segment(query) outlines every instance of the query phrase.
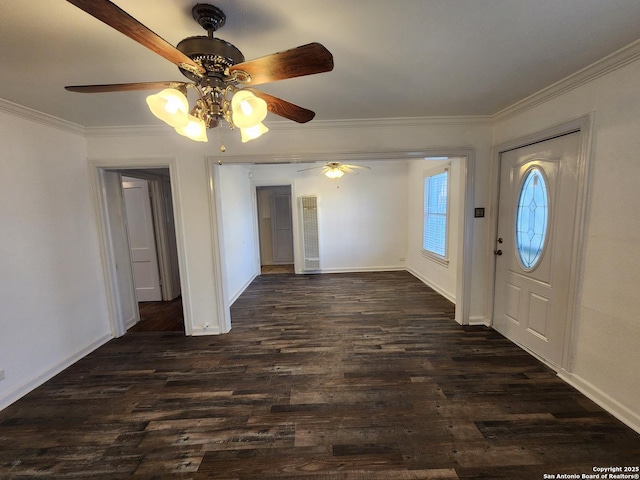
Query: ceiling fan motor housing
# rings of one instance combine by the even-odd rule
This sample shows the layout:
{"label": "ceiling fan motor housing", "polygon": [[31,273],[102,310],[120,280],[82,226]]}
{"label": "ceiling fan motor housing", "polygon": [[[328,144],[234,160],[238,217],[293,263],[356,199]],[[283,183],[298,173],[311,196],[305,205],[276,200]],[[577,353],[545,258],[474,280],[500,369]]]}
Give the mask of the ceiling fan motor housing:
{"label": "ceiling fan motor housing", "polygon": [[[177,44],[176,48],[183,53],[204,67],[206,71],[206,77],[224,78],[226,68],[245,61],[244,56],[234,45],[221,39],[204,36],[196,36],[186,38]],[[199,83],[203,80],[206,82],[206,78],[202,79],[193,73],[185,69],[180,68],[181,73],[194,82]]]}
{"label": "ceiling fan motor housing", "polygon": [[192,17],[208,32],[208,36],[195,36],[186,38],[179,43],[176,48],[190,58],[201,65],[206,71],[206,76],[202,78],[187,70],[179,67],[182,74],[191,80],[201,85],[211,83],[212,78],[215,84],[224,78],[226,69],[233,65],[244,62],[244,57],[240,50],[230,43],[218,38],[213,38],[213,32],[224,26],[226,19],[224,12],[219,8],[210,4],[198,3],[192,9]]}

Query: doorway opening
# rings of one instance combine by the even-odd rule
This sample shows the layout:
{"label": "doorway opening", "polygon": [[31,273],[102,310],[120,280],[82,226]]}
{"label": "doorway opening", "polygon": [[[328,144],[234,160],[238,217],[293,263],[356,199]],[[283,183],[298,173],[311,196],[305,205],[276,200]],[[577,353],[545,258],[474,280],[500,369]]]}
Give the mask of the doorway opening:
{"label": "doorway opening", "polygon": [[159,331],[184,331],[180,283],[170,177],[168,169],[146,169],[144,170],[121,170],[125,216],[134,285],[138,306],[138,320],[128,331],[144,332]]}
{"label": "doorway opening", "polygon": [[256,187],[256,195],[260,258],[261,274],[288,273],[294,273],[293,221],[292,212],[292,194],[290,185],[283,185],[279,186],[262,186]]}
{"label": "doorway opening", "polygon": [[179,331],[187,333],[188,325],[182,302],[182,292],[170,167],[97,168],[95,172],[99,195],[100,216],[113,336],[118,337],[130,331]]}

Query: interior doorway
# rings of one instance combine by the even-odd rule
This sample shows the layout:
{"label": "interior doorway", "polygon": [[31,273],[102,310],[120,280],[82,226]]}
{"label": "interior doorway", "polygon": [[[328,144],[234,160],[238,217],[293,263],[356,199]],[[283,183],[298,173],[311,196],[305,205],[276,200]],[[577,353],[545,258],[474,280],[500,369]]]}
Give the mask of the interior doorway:
{"label": "interior doorway", "polygon": [[184,317],[182,311],[180,283],[170,177],[168,169],[136,169],[134,170],[121,170],[125,216],[125,221],[138,309],[138,320],[127,330],[140,332],[163,331],[184,331]]}
{"label": "interior doorway", "polygon": [[[173,302],[173,309],[178,302],[183,332],[190,335],[188,319],[182,307],[182,293],[178,254],[176,227],[173,210],[173,197],[170,168],[166,167],[142,167],[98,167],[95,171],[95,178],[105,265],[112,330],[114,337],[122,336],[134,326],[140,327],[141,319],[145,318],[141,311],[134,279],[133,255],[131,248],[131,235],[129,229],[137,219],[136,215],[127,215],[123,182],[123,176],[132,179],[144,180],[147,186],[149,207],[151,214],[151,223],[153,228],[152,239],[155,245],[157,265],[161,294],[160,306],[163,302]],[[143,201],[145,196],[137,195]]]}
{"label": "interior doorway", "polygon": [[264,186],[256,187],[257,212],[260,249],[260,257],[261,273],[293,273],[294,269],[293,229],[292,206],[292,194],[290,185],[282,186]]}

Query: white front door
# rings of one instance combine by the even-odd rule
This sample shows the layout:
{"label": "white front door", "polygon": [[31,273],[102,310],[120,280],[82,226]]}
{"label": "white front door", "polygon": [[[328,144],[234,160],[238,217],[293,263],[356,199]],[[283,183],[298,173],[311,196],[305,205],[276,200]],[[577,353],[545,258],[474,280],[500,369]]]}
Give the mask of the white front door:
{"label": "white front door", "polygon": [[126,219],[134,278],[135,289],[138,302],[149,301],[162,301],[162,296],[160,285],[158,263],[156,250],[155,235],[149,195],[148,181],[123,176],[123,186],[125,203]]}
{"label": "white front door", "polygon": [[569,301],[572,251],[574,243],[574,223],[578,194],[578,158],[580,134],[576,132],[502,153],[500,157],[500,183],[498,225],[498,235],[495,246],[496,269],[493,325],[495,329],[513,341],[532,351],[551,363],[560,367],[562,359]]}

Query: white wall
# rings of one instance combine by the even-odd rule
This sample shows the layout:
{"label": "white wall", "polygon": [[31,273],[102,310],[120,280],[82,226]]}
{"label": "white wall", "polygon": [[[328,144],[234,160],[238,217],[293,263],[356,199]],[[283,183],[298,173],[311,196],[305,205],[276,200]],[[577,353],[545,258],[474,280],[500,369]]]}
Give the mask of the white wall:
{"label": "white wall", "polygon": [[221,221],[224,247],[225,272],[227,288],[227,300],[231,305],[249,284],[259,273],[259,253],[255,242],[256,236],[254,220],[255,200],[252,194],[249,176],[250,168],[244,165],[224,165],[216,169],[219,176]]}
{"label": "white wall", "polygon": [[567,379],[640,431],[640,330],[638,292],[640,284],[640,225],[638,183],[640,176],[640,60],[634,62],[496,124],[494,132],[495,144],[500,144],[593,112],[594,120],[590,186],[588,196],[586,230],[573,350],[573,373]]}
{"label": "white wall", "polygon": [[[412,273],[451,301],[456,302],[457,274],[459,261],[458,254],[458,243],[462,241],[461,237],[462,233],[461,223],[464,219],[464,180],[462,170],[463,159],[457,158],[452,158],[447,161],[421,160],[410,161],[407,180],[408,188],[408,236],[407,265]],[[448,266],[422,255],[423,239],[424,195],[424,179],[428,170],[447,163],[451,163],[449,179],[450,185],[448,238],[447,248],[448,256]]]}
{"label": "white wall", "polygon": [[84,138],[80,135],[0,111],[0,306],[0,369],[4,370],[6,379],[0,381],[0,410],[111,337],[97,235],[97,230],[90,188]]}
{"label": "white wall", "polygon": [[318,169],[304,172],[298,170],[313,167],[313,164],[251,166],[253,180],[256,185],[292,184],[294,219],[294,239],[297,249],[296,269],[301,272],[302,265],[298,203],[300,196],[318,196],[318,210],[320,259],[321,271],[325,273],[336,272],[398,269],[405,268],[407,224],[407,205],[406,182],[407,166],[405,161],[378,161],[356,161],[360,166],[369,166],[371,170],[361,169],[358,174],[347,174],[336,181],[319,174],[323,163],[317,163]]}
{"label": "white wall", "polygon": [[311,195],[318,196],[318,213],[320,257],[321,271],[329,272],[400,269],[405,267],[407,227],[406,161],[376,161],[372,162],[357,162],[358,165],[369,166],[372,170],[360,169],[357,174],[347,174],[336,180],[331,180],[315,171],[301,172],[296,184],[296,197]]}

